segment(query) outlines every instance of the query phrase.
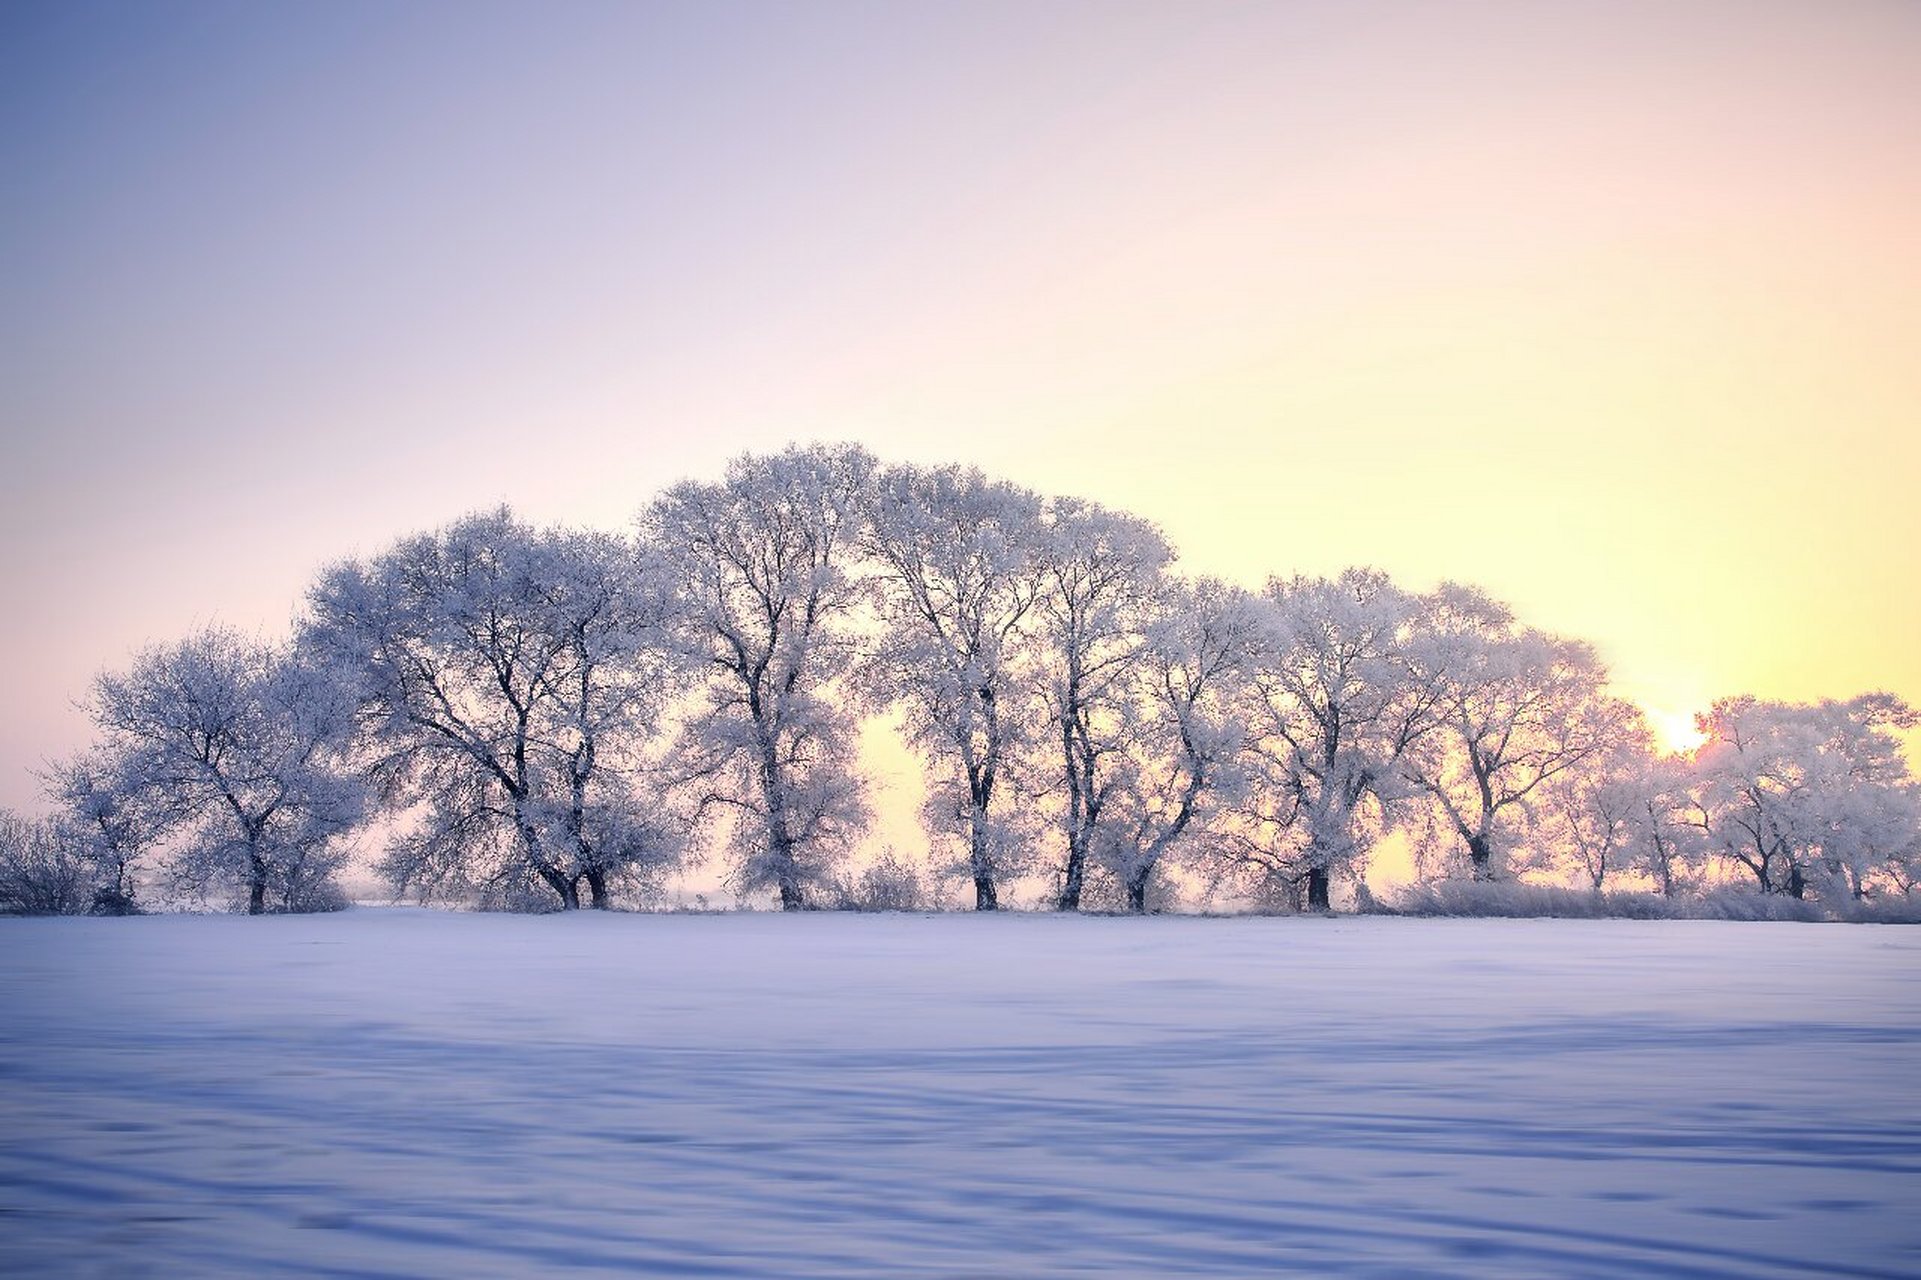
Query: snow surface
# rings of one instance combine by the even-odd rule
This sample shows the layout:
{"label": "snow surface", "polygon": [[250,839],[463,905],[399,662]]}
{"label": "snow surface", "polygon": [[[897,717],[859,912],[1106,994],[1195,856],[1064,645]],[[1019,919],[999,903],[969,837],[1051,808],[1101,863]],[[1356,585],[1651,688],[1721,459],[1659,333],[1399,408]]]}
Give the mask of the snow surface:
{"label": "snow surface", "polygon": [[584,1272],[702,1276],[1313,1275],[1338,1276],[1892,1276],[1921,1274],[1921,929],[1696,922],[777,915],[505,917],[362,908],[329,917],[0,921],[0,1271],[39,1275],[509,1276]]}

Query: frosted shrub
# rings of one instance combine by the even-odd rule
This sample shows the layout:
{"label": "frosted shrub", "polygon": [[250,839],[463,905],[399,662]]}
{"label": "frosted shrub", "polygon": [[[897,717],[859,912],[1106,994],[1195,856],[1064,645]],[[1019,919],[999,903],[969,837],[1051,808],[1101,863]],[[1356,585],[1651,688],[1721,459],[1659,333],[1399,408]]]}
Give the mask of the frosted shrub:
{"label": "frosted shrub", "polygon": [[1786,921],[1811,922],[1826,919],[1826,911],[1815,901],[1798,899],[1781,893],[1767,893],[1744,888],[1727,888],[1710,892],[1691,903],[1688,913],[1692,918],[1739,921]]}
{"label": "frosted shrub", "polygon": [[73,841],[62,838],[62,833],[53,822],[24,819],[9,813],[0,813],[0,914],[27,915],[63,915],[84,914],[91,908],[94,897],[92,866]]}
{"label": "frosted shrub", "polygon": [[1921,922],[1921,903],[1899,898],[1847,902],[1835,907],[1778,893],[1762,893],[1743,887],[1725,887],[1698,897],[1672,897],[1636,892],[1600,892],[1510,881],[1492,882],[1445,880],[1408,886],[1398,891],[1381,910],[1391,914],[1464,917],[1685,919],[1756,922],[1814,922],[1833,919],[1892,923]]}
{"label": "frosted shrub", "polygon": [[1507,881],[1446,880],[1409,886],[1399,891],[1385,909],[1399,915],[1516,918],[1622,918],[1645,919],[1675,918],[1687,914],[1684,904],[1652,894],[1593,891]]}
{"label": "frosted shrub", "polygon": [[1892,895],[1883,897],[1852,900],[1836,911],[1843,920],[1858,923],[1905,924],[1921,924],[1921,896]]}
{"label": "frosted shrub", "polygon": [[868,912],[914,912],[933,909],[932,898],[924,877],[918,868],[888,852],[856,876],[840,878],[834,883],[829,901],[834,910]]}

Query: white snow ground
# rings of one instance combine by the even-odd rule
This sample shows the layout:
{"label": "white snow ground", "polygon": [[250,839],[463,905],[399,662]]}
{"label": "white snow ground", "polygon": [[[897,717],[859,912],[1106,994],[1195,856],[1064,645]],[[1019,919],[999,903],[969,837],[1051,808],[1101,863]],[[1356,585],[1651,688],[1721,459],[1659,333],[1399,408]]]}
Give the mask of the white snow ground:
{"label": "white snow ground", "polygon": [[513,1276],[584,1273],[707,1276],[1914,1276],[1921,1263],[1921,929],[1679,922],[590,915],[526,918],[364,908],[332,917],[0,921],[0,1271],[36,1276]]}

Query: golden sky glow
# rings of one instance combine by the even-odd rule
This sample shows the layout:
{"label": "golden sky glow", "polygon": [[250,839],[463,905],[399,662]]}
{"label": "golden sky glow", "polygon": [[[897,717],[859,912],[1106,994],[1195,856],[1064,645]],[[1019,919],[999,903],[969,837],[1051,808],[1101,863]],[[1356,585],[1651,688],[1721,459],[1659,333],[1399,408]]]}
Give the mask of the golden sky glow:
{"label": "golden sky glow", "polygon": [[171,10],[86,21],[14,6],[0,22],[0,158],[25,184],[0,219],[0,417],[10,713],[0,731],[0,804],[32,803],[31,765],[82,736],[69,703],[96,668],[209,619],[278,629],[318,563],[505,498],[535,517],[619,526],[661,484],[790,439],[856,438],[887,458],[969,461],[1041,489],[1082,494],[1158,519],[1194,568],[1244,580],[1372,562],[1419,588],[1449,577],[1481,583],[1536,624],[1590,638],[1668,736],[1717,695],[1842,696],[1880,686],[1921,701],[1921,139],[1921,6],[1764,4],[1303,4],[752,8]]}

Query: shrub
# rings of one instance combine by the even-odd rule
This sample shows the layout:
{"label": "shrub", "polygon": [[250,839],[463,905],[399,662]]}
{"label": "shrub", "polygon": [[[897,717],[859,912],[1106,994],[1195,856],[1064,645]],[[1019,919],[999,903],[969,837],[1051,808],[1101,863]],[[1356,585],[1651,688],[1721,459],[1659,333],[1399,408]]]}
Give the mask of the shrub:
{"label": "shrub", "polygon": [[1921,924],[1921,895],[1914,896],[1895,894],[1871,898],[1849,900],[1836,911],[1843,920],[1859,923],[1906,924]]}
{"label": "shrub", "polygon": [[833,910],[868,912],[915,912],[930,909],[931,896],[921,871],[889,851],[856,876],[837,879],[827,888],[826,905]]}
{"label": "shrub", "polygon": [[1814,922],[1829,918],[1829,913],[1817,901],[1800,899],[1778,893],[1761,893],[1747,888],[1723,888],[1711,891],[1690,903],[1689,918],[1716,920],[1774,922]]}
{"label": "shrub", "polygon": [[1409,884],[1391,893],[1384,905],[1395,914],[1422,916],[1521,917],[1569,914],[1572,908],[1580,907],[1582,916],[1591,913],[1586,904],[1563,900],[1570,896],[1565,890],[1544,894],[1535,887],[1511,882],[1483,882],[1443,879]]}
{"label": "shrub", "polygon": [[97,916],[126,916],[142,914],[142,910],[131,894],[109,885],[100,887],[94,891],[90,914]]}
{"label": "shrub", "polygon": [[27,819],[0,811],[0,913],[19,915],[74,915],[87,913],[95,901],[94,867],[77,842],[55,821]]}
{"label": "shrub", "polygon": [[1664,897],[1653,893],[1597,891],[1505,881],[1442,880],[1403,887],[1382,909],[1383,913],[1425,916],[1528,918],[1576,918],[1685,919],[1763,922],[1814,922],[1828,919],[1879,920],[1890,923],[1921,921],[1921,903],[1908,904],[1901,899],[1852,904],[1832,911],[1817,901],[1730,887],[1695,897]]}

